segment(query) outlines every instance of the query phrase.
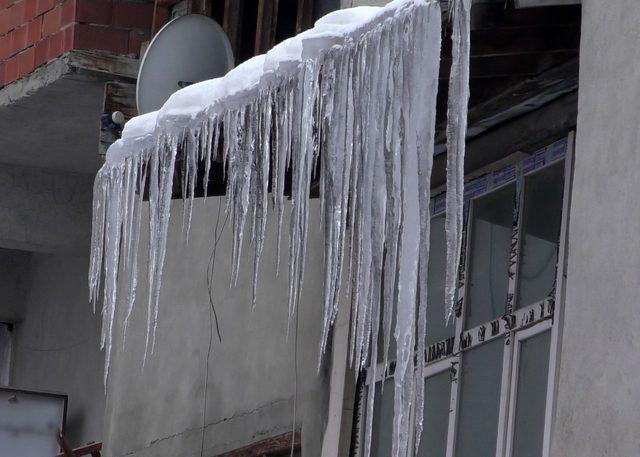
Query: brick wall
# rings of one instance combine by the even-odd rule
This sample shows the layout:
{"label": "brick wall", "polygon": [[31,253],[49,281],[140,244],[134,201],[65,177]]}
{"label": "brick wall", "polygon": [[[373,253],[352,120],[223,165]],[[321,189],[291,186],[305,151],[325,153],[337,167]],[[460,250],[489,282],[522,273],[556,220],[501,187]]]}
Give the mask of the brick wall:
{"label": "brick wall", "polygon": [[101,50],[123,55],[138,55],[141,42],[148,40],[152,21],[153,7],[153,0],[0,0],[0,88],[30,73],[36,68],[60,56],[65,52],[73,49],[88,50]]}

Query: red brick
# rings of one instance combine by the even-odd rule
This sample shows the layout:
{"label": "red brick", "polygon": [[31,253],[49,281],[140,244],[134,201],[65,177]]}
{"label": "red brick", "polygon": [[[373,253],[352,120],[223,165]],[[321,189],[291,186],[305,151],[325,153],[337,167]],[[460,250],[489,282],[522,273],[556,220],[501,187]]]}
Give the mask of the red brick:
{"label": "red brick", "polygon": [[30,46],[37,42],[41,37],[42,19],[42,15],[34,19],[27,24],[27,46]]}
{"label": "red brick", "polygon": [[54,7],[54,0],[37,0],[37,8],[36,13],[37,15],[41,15],[50,10]]}
{"label": "red brick", "polygon": [[75,29],[76,25],[71,25],[62,30],[64,34],[63,43],[63,49],[65,52],[74,49],[75,35]]}
{"label": "red brick", "polygon": [[10,33],[11,39],[11,44],[12,54],[15,54],[21,51],[27,47],[27,29],[26,25],[21,27],[14,30]]}
{"label": "red brick", "polygon": [[20,78],[32,72],[35,67],[35,48],[31,47],[16,56],[18,57]]}
{"label": "red brick", "polygon": [[17,55],[6,61],[4,67],[4,74],[3,81],[5,85],[9,84],[19,78],[19,60]]}
{"label": "red brick", "polygon": [[0,0],[0,9],[8,8],[10,6],[16,1],[14,0]]}
{"label": "red brick", "polygon": [[44,37],[52,35],[61,30],[62,7],[58,6],[53,9],[45,14],[43,19],[42,34]]}
{"label": "red brick", "polygon": [[30,21],[37,16],[37,0],[24,0],[24,11],[23,22],[28,22]]}
{"label": "red brick", "polygon": [[10,56],[12,55],[11,37],[8,33],[7,35],[0,36],[0,61],[2,61],[6,59]]}
{"label": "red brick", "polygon": [[10,10],[8,9],[1,9],[0,12],[0,35],[2,35],[8,32],[12,28],[10,22]]}
{"label": "red brick", "polygon": [[61,31],[53,35],[48,38],[49,43],[49,47],[47,55],[47,60],[52,60],[60,56],[64,51],[64,33],[65,32]]}
{"label": "red brick", "polygon": [[64,27],[75,22],[76,22],[76,0],[66,0],[62,5],[61,23],[62,27]]}
{"label": "red brick", "polygon": [[133,30],[129,32],[129,36],[128,53],[133,55],[139,56],[142,43],[145,41],[149,40],[149,33],[145,31],[137,30]]}
{"label": "red brick", "polygon": [[10,22],[11,28],[15,28],[22,24],[23,22],[25,8],[25,4],[23,0],[19,1],[9,8],[10,16],[9,18]]}
{"label": "red brick", "polygon": [[84,24],[78,24],[75,37],[75,48],[85,50],[103,50],[110,51],[117,54],[128,54],[129,31],[125,30]]}
{"label": "red brick", "polygon": [[78,21],[87,23],[96,24],[110,25],[112,16],[113,2],[110,0],[77,0],[77,17]]}
{"label": "red brick", "polygon": [[37,67],[47,62],[48,61],[49,39],[45,39],[38,42],[35,46],[35,60],[34,64],[36,68]]}
{"label": "red brick", "polygon": [[151,28],[153,13],[153,3],[141,3],[122,0],[115,0],[113,13],[114,19],[113,21],[114,25],[130,28],[135,28],[148,30]]}

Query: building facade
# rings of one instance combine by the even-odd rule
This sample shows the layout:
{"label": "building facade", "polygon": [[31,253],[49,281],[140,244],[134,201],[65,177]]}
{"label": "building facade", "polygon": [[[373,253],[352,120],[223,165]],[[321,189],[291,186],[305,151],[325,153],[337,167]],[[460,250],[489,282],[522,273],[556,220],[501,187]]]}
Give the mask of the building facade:
{"label": "building facade", "polygon": [[[289,455],[291,440],[301,456],[359,456],[368,383],[393,384],[392,355],[376,381],[355,374],[348,363],[349,301],[346,292],[329,349],[318,368],[323,285],[319,200],[312,201],[306,272],[298,320],[287,326],[287,271],[276,272],[275,221],[269,220],[256,303],[252,310],[252,255],[243,255],[237,285],[230,288],[232,238],[223,195],[196,199],[189,239],[185,239],[180,216],[170,223],[155,352],[144,359],[147,297],[143,291],[125,334],[123,314],[116,317],[116,340],[105,396],[102,381],[103,353],[99,351],[100,315],[92,315],[86,286],[92,177],[99,165],[99,119],[105,112],[104,83],[134,84],[139,45],[153,34],[158,7],[166,20],[184,4],[155,2],[74,0],[50,1],[0,1],[0,126],[0,186],[4,189],[0,211],[0,320],[11,344],[10,361],[0,365],[0,382],[20,388],[68,393],[68,440],[74,447],[100,440],[106,456]],[[444,325],[444,251],[442,211],[445,156],[439,134],[434,161],[428,358],[425,427],[418,455],[450,457],[495,457],[640,456],[640,392],[635,381],[640,369],[635,359],[639,324],[635,311],[635,275],[640,269],[640,253],[634,230],[640,223],[635,200],[637,147],[639,5],[635,0],[602,1],[524,0],[513,2],[474,1],[472,21],[471,96],[467,158],[463,306],[454,322]],[[232,22],[230,2],[203,2],[201,11],[223,23],[241,60],[280,40],[328,10],[376,2],[281,2],[299,11],[263,40],[249,21]],[[393,389],[377,389],[373,455],[390,456]],[[237,10],[237,18],[261,17],[258,6]],[[446,81],[447,44],[444,36],[442,81]],[[182,213],[183,201],[172,200],[173,215]],[[146,251],[140,250],[140,265],[146,265]],[[149,233],[143,232],[140,246],[145,246]],[[146,290],[141,270],[139,291]]]}

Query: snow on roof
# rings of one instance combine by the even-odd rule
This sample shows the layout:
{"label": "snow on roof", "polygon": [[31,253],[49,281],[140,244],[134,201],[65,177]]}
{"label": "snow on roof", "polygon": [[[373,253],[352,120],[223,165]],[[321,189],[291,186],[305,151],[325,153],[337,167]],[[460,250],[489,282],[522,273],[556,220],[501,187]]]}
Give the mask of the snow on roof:
{"label": "snow on roof", "polygon": [[216,111],[221,113],[232,104],[249,103],[256,95],[259,89],[270,84],[279,76],[285,76],[298,69],[304,60],[312,58],[336,45],[341,45],[348,40],[355,40],[378,24],[394,15],[405,6],[415,3],[415,0],[395,0],[382,7],[365,6],[334,11],[317,20],[313,28],[280,43],[264,55],[260,55],[248,60],[221,77],[197,83],[179,90],[172,95],[160,110],[136,117],[127,122],[123,131],[121,142],[114,144],[107,154],[107,165],[114,165],[120,162],[129,154],[136,154],[136,149],[127,149],[123,143],[127,143],[131,140],[157,135],[162,131],[180,129],[188,126],[190,122]]}

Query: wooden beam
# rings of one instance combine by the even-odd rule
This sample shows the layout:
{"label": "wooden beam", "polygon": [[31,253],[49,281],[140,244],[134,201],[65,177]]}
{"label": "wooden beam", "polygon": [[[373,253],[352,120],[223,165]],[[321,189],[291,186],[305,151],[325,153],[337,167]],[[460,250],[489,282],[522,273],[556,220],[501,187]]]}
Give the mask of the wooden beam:
{"label": "wooden beam", "polygon": [[[562,64],[573,59],[578,56],[578,49],[568,49],[549,52],[535,53],[524,53],[513,56],[481,56],[471,57],[470,64],[470,79],[487,79],[513,77],[515,76],[524,78],[528,77],[535,76],[549,69]],[[451,63],[451,59],[442,59],[440,70],[440,79],[448,80],[450,72]]]}
{"label": "wooden beam", "polygon": [[242,5],[245,0],[225,0],[224,16],[223,23],[223,29],[227,34],[235,57],[237,62],[241,35],[242,31],[241,16]]}
{"label": "wooden beam", "polygon": [[213,0],[194,0],[193,7],[193,13],[204,15],[211,18],[212,12],[212,4]]}
{"label": "wooden beam", "polygon": [[276,30],[279,4],[279,0],[259,0],[258,7],[256,34],[254,51],[256,55],[265,53],[272,48],[275,43]]}
{"label": "wooden beam", "polygon": [[[522,80],[503,89],[500,94],[495,95],[470,107],[469,116],[468,140],[499,124],[537,109],[553,100],[576,90],[578,86],[578,59],[571,61],[547,71],[535,77]],[[436,149],[442,148],[446,139],[445,124],[444,119],[441,119],[436,131]],[[446,95],[443,104],[439,105],[441,111],[446,111]]]}
{"label": "wooden beam", "polygon": [[[541,25],[534,26],[484,29],[471,32],[471,57],[481,56],[514,55],[530,53],[538,53],[557,50],[578,49],[580,44],[580,25],[555,26]],[[445,57],[451,55],[451,40],[443,40],[442,53]]]}
{"label": "wooden beam", "polygon": [[498,27],[525,27],[537,24],[543,26],[556,26],[579,25],[581,21],[581,6],[563,6],[547,7],[523,10],[515,9],[512,3],[498,2],[500,3],[475,3],[472,9],[471,24],[472,31],[483,29],[492,29]]}
{"label": "wooden beam", "polygon": [[68,455],[72,457],[81,457],[85,456],[100,457],[102,449],[102,443],[92,443],[85,446],[71,450],[68,447],[66,451],[68,454],[62,453],[57,455],[56,457],[65,457]]}
{"label": "wooden beam", "polygon": [[298,34],[312,26],[313,18],[313,0],[297,0],[297,9],[296,30],[296,34]]}
{"label": "wooden beam", "polygon": [[[219,455],[218,457],[258,457],[288,455],[291,449],[292,439],[292,433],[290,432],[281,435],[267,439],[240,449]],[[294,436],[294,450],[300,451],[301,446],[301,437],[300,432],[296,432]]]}
{"label": "wooden beam", "polygon": [[[569,131],[575,128],[577,116],[577,90],[576,90],[527,114],[523,115],[495,128],[472,140],[467,140],[467,149],[465,161],[465,175],[477,170],[518,151],[530,153],[558,139],[565,137]],[[446,154],[440,154],[434,158],[431,183],[433,188],[438,188],[446,182]]]}

